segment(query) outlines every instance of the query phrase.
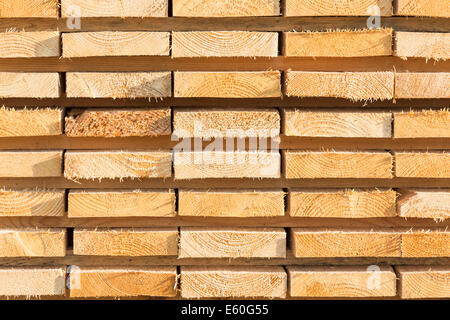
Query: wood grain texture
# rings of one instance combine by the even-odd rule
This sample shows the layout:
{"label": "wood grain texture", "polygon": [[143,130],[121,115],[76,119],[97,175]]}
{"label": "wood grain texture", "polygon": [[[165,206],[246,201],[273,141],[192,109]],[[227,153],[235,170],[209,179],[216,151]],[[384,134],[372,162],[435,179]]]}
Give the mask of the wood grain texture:
{"label": "wood grain texture", "polygon": [[58,98],[60,95],[60,89],[59,85],[60,81],[60,77],[58,73],[24,73],[4,72],[0,72],[0,98]]}
{"label": "wood grain texture", "polygon": [[396,112],[393,114],[394,118],[394,138],[446,138],[450,137],[450,111],[444,109],[439,110],[428,110],[420,111],[400,112]]}
{"label": "wood grain texture", "polygon": [[26,17],[41,18],[58,18],[58,0],[2,0],[0,3],[0,18],[11,18],[9,17],[18,18]]}
{"label": "wood grain texture", "polygon": [[395,9],[395,15],[409,16],[432,17],[450,17],[450,7],[447,1],[437,0],[395,0],[396,4]]}
{"label": "wood grain texture", "polygon": [[39,109],[18,109],[1,107],[0,110],[0,137],[50,136],[55,135],[62,135],[62,109],[45,108]]}
{"label": "wood grain texture", "polygon": [[398,212],[401,217],[410,218],[429,218],[437,220],[450,219],[450,191],[446,189],[407,189],[405,190],[400,190],[400,196],[397,202]]}
{"label": "wood grain texture", "polygon": [[57,228],[49,229],[43,229],[0,229],[0,257],[63,257],[66,253],[66,229]]}
{"label": "wood grain texture", "polygon": [[393,190],[380,191],[380,190],[367,191],[361,190],[346,190],[326,191],[317,190],[313,191],[293,190],[289,194],[289,215],[293,217],[311,217],[334,218],[370,218],[393,217],[397,216],[396,209],[396,192]]}
{"label": "wood grain texture", "polygon": [[392,4],[392,0],[361,0],[355,1],[337,0],[286,0],[286,8],[285,12],[286,16],[365,16],[372,15],[369,9],[370,7],[375,5],[379,6],[381,16],[391,16],[393,11]]}
{"label": "wood grain texture", "polygon": [[59,32],[55,31],[29,32],[25,32],[4,32],[0,33],[0,58],[19,58],[42,57],[55,57],[59,56]]}
{"label": "wood grain texture", "polygon": [[402,257],[450,257],[450,231],[444,230],[414,230],[409,232],[402,234],[402,244],[401,249],[402,253]]}
{"label": "wood grain texture", "polygon": [[399,276],[399,294],[402,299],[413,299],[436,298],[450,298],[450,268],[446,266],[400,266],[397,269]]}
{"label": "wood grain texture", "polygon": [[62,151],[4,151],[0,153],[0,177],[6,177],[10,178],[17,177],[56,177],[62,175]]}
{"label": "wood grain texture", "polygon": [[250,16],[276,16],[280,15],[280,0],[172,0],[173,8],[173,16],[200,17],[227,17]]}
{"label": "wood grain texture", "polygon": [[174,72],[174,97],[194,98],[195,97],[222,98],[258,98],[281,97],[281,75],[279,71],[262,71],[260,72]]}
{"label": "wood grain texture", "polygon": [[450,33],[440,33],[418,32],[395,32],[395,55],[404,58],[421,58],[439,60],[445,60],[450,59]]}
{"label": "wood grain texture", "polygon": [[61,0],[61,13],[62,17],[68,17],[72,16],[72,8],[79,8],[81,17],[168,17],[168,0]]}
{"label": "wood grain texture", "polygon": [[319,178],[383,178],[388,179],[392,178],[392,155],[387,152],[326,152],[304,151],[285,151],[285,159],[286,179]]}
{"label": "wood grain texture", "polygon": [[14,190],[0,189],[0,217],[7,217],[11,216],[22,217],[37,216],[41,217],[48,216],[63,216],[65,211],[65,194],[64,190],[55,190],[51,191],[37,190]]}
{"label": "wood grain texture", "polygon": [[74,180],[79,179],[101,179],[105,178],[109,179],[138,178],[165,178],[171,176],[172,154],[170,151],[135,151],[131,152],[119,151],[100,151],[96,152],[84,151],[67,151],[65,155],[64,174],[65,178]]}
{"label": "wood grain texture", "polygon": [[428,73],[424,72],[418,73],[408,73],[400,72],[395,74],[396,81],[395,82],[395,98],[420,99],[441,99],[450,98],[450,73],[441,72],[433,73]]}
{"label": "wood grain texture", "polygon": [[184,298],[253,298],[257,297],[264,298],[282,298],[286,297],[287,289],[287,277],[286,273],[282,267],[205,267],[183,266],[181,269],[181,296]]}
{"label": "wood grain texture", "polygon": [[450,153],[443,151],[445,152],[395,152],[395,176],[398,177],[425,178],[450,178]]}
{"label": "wood grain texture", "polygon": [[73,251],[74,255],[107,256],[176,256],[178,253],[178,232],[177,228],[161,228],[157,229],[143,228],[128,229],[102,228],[96,229],[74,229]]}
{"label": "wood grain texture", "polygon": [[94,217],[175,217],[175,194],[173,191],[151,190],[132,190],[126,191],[122,190],[118,191],[96,190],[70,190],[68,197],[68,216],[71,218]]}
{"label": "wood grain texture", "polygon": [[70,268],[70,297],[76,298],[121,297],[155,296],[158,297],[176,297],[177,272],[176,267],[144,267],[82,267]]}
{"label": "wood grain texture", "polygon": [[290,286],[290,297],[304,297],[327,298],[329,297],[344,298],[392,297],[396,296],[396,275],[390,266],[382,266],[373,271],[369,266],[344,266],[340,267],[330,266],[314,266],[310,267],[304,266],[293,266],[287,268]]}
{"label": "wood grain texture", "polygon": [[320,72],[298,71],[288,71],[286,74],[286,95],[298,97],[324,97],[343,98],[358,101],[388,100],[394,97],[394,72]]}

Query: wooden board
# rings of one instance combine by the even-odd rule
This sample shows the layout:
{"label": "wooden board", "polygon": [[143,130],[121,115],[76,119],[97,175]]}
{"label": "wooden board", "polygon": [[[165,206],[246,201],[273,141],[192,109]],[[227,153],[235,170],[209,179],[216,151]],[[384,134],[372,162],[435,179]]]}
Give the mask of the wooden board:
{"label": "wooden board", "polygon": [[195,97],[222,98],[258,98],[281,97],[281,75],[279,71],[261,71],[259,72],[174,72],[174,97],[194,98]]}
{"label": "wooden board", "polygon": [[372,218],[393,217],[397,216],[396,207],[396,192],[393,190],[379,191],[381,190],[328,190],[317,190],[313,191],[309,190],[292,190],[289,194],[289,215],[293,217],[311,217],[334,218]]}
{"label": "wooden board", "polygon": [[414,111],[404,112],[394,112],[394,138],[450,138],[450,111],[444,109],[439,110],[427,110],[415,112]]}
{"label": "wooden board", "polygon": [[291,246],[293,253],[296,257],[307,258],[332,257],[401,257],[401,234],[395,231],[363,230],[332,230],[304,228],[293,228],[291,231]]}
{"label": "wooden board", "polygon": [[429,218],[438,220],[449,219],[450,217],[450,191],[446,189],[409,189],[407,190],[400,190],[400,196],[397,202],[398,212],[401,217],[410,218]]}
{"label": "wooden board", "polygon": [[250,298],[254,297],[269,298],[285,298],[287,291],[287,277],[286,273],[282,267],[205,267],[183,266],[181,269],[181,296],[184,298]]}
{"label": "wooden board", "polygon": [[176,297],[177,272],[176,267],[97,267],[79,267],[75,266],[70,268],[70,297],[77,298],[112,297],[132,297],[145,296],[172,297]]}
{"label": "wooden board", "polygon": [[146,228],[124,229],[111,228],[111,229],[98,228],[96,229],[75,229],[73,237],[73,251],[74,255],[107,256],[176,256],[178,253],[178,228],[164,228],[154,229]]}
{"label": "wooden board", "polygon": [[392,0],[372,0],[350,1],[322,0],[286,0],[286,7],[285,14],[288,16],[367,16],[372,14],[369,10],[370,7],[376,5],[380,7],[380,15],[384,16],[388,16],[392,15],[393,8],[392,7]]}
{"label": "wooden board", "polygon": [[394,95],[394,72],[320,72],[298,71],[288,71],[286,74],[286,95],[298,97],[323,97],[346,98],[354,101],[365,100],[384,100],[393,99]]}
{"label": "wooden board", "polygon": [[168,0],[61,0],[61,13],[62,17],[70,17],[72,12],[71,8],[79,8],[81,17],[168,17]]}
{"label": "wooden board", "polygon": [[440,60],[445,60],[450,59],[450,33],[441,33],[419,32],[395,32],[395,55],[404,58],[422,58]]}
{"label": "wooden board", "polygon": [[6,177],[10,178],[19,177],[56,177],[62,175],[62,151],[2,151],[0,154],[0,177]]}
{"label": "wooden board", "polygon": [[337,298],[344,298],[392,297],[396,296],[396,275],[390,266],[383,266],[376,268],[371,268],[371,266],[343,266],[339,267],[329,266],[293,266],[287,268],[290,286],[290,297],[303,297],[326,298],[332,297]]}
{"label": "wooden board", "polygon": [[278,57],[278,33],[272,32],[258,32],[236,31],[198,31],[194,32],[172,32],[172,57],[265,57]]}
{"label": "wooden board", "polygon": [[66,91],[67,97],[72,98],[84,97],[89,98],[119,98],[160,97],[171,97],[171,72],[152,72],[116,73],[110,72],[106,73],[94,72],[82,72],[80,73],[66,72]]}
{"label": "wooden board", "polygon": [[233,152],[217,151],[197,152],[174,152],[174,175],[175,179],[195,179],[218,178],[280,178],[280,168],[281,162],[279,153],[275,152],[255,151],[237,151]]}
{"label": "wooden board", "polygon": [[0,72],[0,98],[58,98],[60,95],[60,89],[59,85],[60,81],[60,77],[58,73],[24,73]]}
{"label": "wooden board", "polygon": [[288,136],[315,137],[336,137],[369,138],[387,138],[391,137],[391,129],[392,117],[391,113],[385,112],[356,112],[334,111],[326,112],[306,111],[295,109],[284,109],[283,113],[284,129],[284,133]]}
{"label": "wooden board", "polygon": [[65,122],[65,134],[70,137],[114,137],[151,136],[170,135],[171,131],[171,112],[170,108],[149,109],[122,109],[100,110],[87,110],[83,111],[79,114],[73,114],[66,117]]}
{"label": "wooden board", "polygon": [[202,17],[222,17],[245,16],[276,16],[280,15],[280,0],[201,0],[172,0],[173,10],[173,16]]}
{"label": "wooden board", "polygon": [[169,151],[135,151],[131,152],[119,151],[68,151],[65,153],[64,176],[68,179],[101,179],[105,178],[110,179],[135,178],[163,178],[170,177],[172,173],[171,164],[172,166],[172,153]]}
{"label": "wooden board", "polygon": [[178,192],[178,216],[185,216],[212,217],[238,217],[242,218],[253,217],[267,217],[284,216],[284,192],[281,190],[192,190],[180,189]]}
{"label": "wooden board", "polygon": [[343,30],[320,32],[288,32],[284,33],[284,56],[310,57],[359,57],[382,56],[388,56],[392,55],[392,29],[376,29],[372,30],[366,29],[360,30]]}
{"label": "wooden board", "polygon": [[450,178],[450,152],[395,152],[395,176],[398,177],[425,178]]}
{"label": "wooden board", "polygon": [[57,108],[57,109],[44,108],[40,109],[18,109],[1,107],[0,110],[0,137],[10,137],[33,136],[43,136],[62,135],[62,109]]}
{"label": "wooden board", "polygon": [[450,268],[447,266],[399,266],[397,269],[399,276],[399,294],[402,299],[412,299],[435,298],[450,298]]}
{"label": "wooden board", "polygon": [[156,190],[121,190],[117,191],[97,190],[70,190],[68,197],[68,218],[97,217],[175,217],[175,194],[172,190],[168,191]]}
{"label": "wooden board", "polygon": [[65,211],[65,194],[64,190],[55,190],[51,191],[37,190],[12,190],[0,189],[0,217],[15,216],[15,217],[46,216],[63,216]]}
{"label": "wooden board", "polygon": [[170,48],[170,33],[166,32],[88,32],[66,33],[62,34],[63,57],[78,57],[101,56],[168,56]]}
{"label": "wooden board", "polygon": [[62,257],[66,255],[66,230],[61,228],[45,229],[0,229],[0,257]]}
{"label": "wooden board", "polygon": [[39,18],[37,17],[48,18],[58,18],[58,0],[2,0],[0,3],[0,18],[21,17],[32,17]]}
{"label": "wooden board", "polygon": [[421,72],[423,73],[408,73],[400,72],[395,74],[396,81],[395,82],[395,98],[420,99],[427,99],[450,98],[450,73],[441,72],[431,73]]}
{"label": "wooden board", "polygon": [[286,257],[286,231],[282,228],[227,228],[219,229],[187,227],[182,227],[180,231],[180,236],[179,257],[184,258],[282,258]]}
{"label": "wooden board", "polygon": [[447,1],[437,0],[396,0],[396,6],[395,15],[411,16],[430,17],[450,17],[450,7]]}
{"label": "wooden board", "polygon": [[450,231],[438,230],[436,231],[432,230],[417,230],[402,234],[402,257],[450,257]]}
{"label": "wooden board", "polygon": [[59,42],[60,44],[59,36],[59,32],[55,31],[43,31],[41,32],[4,32],[0,33],[0,58],[18,58],[23,57],[27,58],[34,57],[54,57],[59,56]]}
{"label": "wooden board", "polygon": [[318,178],[383,178],[388,179],[392,178],[392,157],[390,153],[386,152],[330,152],[296,151],[285,151],[285,166],[287,179]]}

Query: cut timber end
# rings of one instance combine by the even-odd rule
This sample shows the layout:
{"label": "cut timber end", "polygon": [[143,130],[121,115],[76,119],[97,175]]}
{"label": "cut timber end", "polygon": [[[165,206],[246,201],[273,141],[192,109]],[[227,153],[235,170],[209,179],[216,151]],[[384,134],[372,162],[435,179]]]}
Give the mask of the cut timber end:
{"label": "cut timber end", "polygon": [[0,18],[58,18],[58,0],[2,0],[0,3]]}
{"label": "cut timber end", "polygon": [[226,17],[249,16],[276,16],[280,15],[280,0],[173,0],[173,16],[200,17]]}
{"label": "cut timber end", "polygon": [[335,218],[370,218],[393,217],[397,216],[396,209],[396,192],[392,190],[382,191],[371,191],[345,190],[331,191],[300,191],[292,190],[289,194],[289,215],[293,217],[312,217]]}
{"label": "cut timber end", "polygon": [[168,56],[170,48],[170,33],[166,32],[77,32],[75,33],[65,33],[62,35],[63,51],[63,57],[79,57],[102,56]]}
{"label": "cut timber end", "polygon": [[395,32],[395,55],[404,58],[422,58],[440,60],[445,60],[450,59],[450,33],[439,33],[417,32]]}
{"label": "cut timber end", "polygon": [[149,190],[125,191],[95,191],[87,190],[79,191],[71,190],[68,196],[68,215],[70,218],[91,217],[108,217],[112,218],[117,217],[171,217],[175,216],[175,195],[173,191],[153,191]]}
{"label": "cut timber end", "polygon": [[[371,0],[349,1],[323,0],[286,0],[286,8],[285,12],[286,16],[369,16],[374,15],[391,16],[393,11],[392,0]],[[369,9],[374,6],[378,6],[380,9],[380,13]]]}
{"label": "cut timber end", "polygon": [[246,228],[224,229],[182,227],[180,233],[180,248],[179,257],[182,258],[286,258],[286,231],[282,228]]}
{"label": "cut timber end", "polygon": [[293,228],[291,231],[291,245],[293,252],[296,257],[303,258],[338,257],[401,257],[401,234],[394,231],[382,231],[364,230],[358,231],[307,229]]}
{"label": "cut timber end", "polygon": [[421,73],[396,73],[395,76],[396,79],[395,84],[395,98],[410,99],[441,99],[450,98],[450,73],[427,73],[423,72]]}
{"label": "cut timber end", "polygon": [[197,32],[172,32],[172,56],[175,57],[265,57],[278,57],[278,33],[270,32],[225,31],[199,31]]}
{"label": "cut timber end", "polygon": [[288,71],[286,74],[286,95],[298,97],[322,97],[345,98],[355,101],[368,100],[389,100],[394,98],[394,72],[319,72],[297,71]]}
{"label": "cut timber end", "polygon": [[61,0],[61,14],[63,18],[67,18],[73,16],[72,8],[79,8],[81,17],[142,17],[140,18],[149,17],[168,17],[168,0]]}
{"label": "cut timber end", "polygon": [[260,72],[174,72],[174,97],[180,97],[191,98],[195,97],[216,98],[258,98],[281,97],[281,75],[279,71],[262,71]]}
{"label": "cut timber end", "polygon": [[413,111],[402,113],[394,113],[394,138],[450,138],[450,111],[443,109],[445,110],[415,112]]}
{"label": "cut timber end", "polygon": [[176,256],[178,253],[178,228],[142,229],[74,229],[73,250],[74,255],[105,256]]}
{"label": "cut timber end", "polygon": [[98,267],[79,267],[77,268],[71,268],[69,274],[71,287],[70,290],[70,297],[76,298],[101,297],[132,297],[145,296],[168,297],[176,297],[176,292],[177,274],[176,267],[129,267],[125,268],[121,267],[110,267],[106,268]]}
{"label": "cut timber end", "polygon": [[450,231],[438,231],[424,230],[422,231],[413,231],[402,234],[402,257],[428,258],[429,257],[450,257]]}
{"label": "cut timber end", "polygon": [[199,190],[193,191],[180,189],[178,196],[178,216],[185,216],[212,217],[239,217],[243,218],[250,217],[265,217],[284,216],[284,192],[281,190],[268,191],[262,190],[255,190],[249,191],[241,190],[235,191]]}
{"label": "cut timber end", "polygon": [[[371,270],[370,266],[346,266],[342,267],[324,266],[310,267],[296,266],[287,268],[288,272],[290,287],[290,297],[314,297],[318,298],[333,297],[351,298],[386,297],[392,297],[396,296],[396,275],[391,267],[387,266],[382,266],[375,270]],[[377,283],[373,282],[374,277],[377,277]]]}
{"label": "cut timber end", "polygon": [[68,179],[101,179],[105,178],[110,179],[135,178],[163,178],[170,177],[172,173],[172,154],[169,150],[164,152],[142,151],[128,152],[116,151],[92,152],[88,151],[84,152],[68,151],[65,155],[64,176]]}
{"label": "cut timber end", "polygon": [[220,268],[202,267],[191,267],[185,266],[181,268],[181,296],[184,298],[250,298],[254,297],[271,298],[285,298],[287,291],[287,277],[286,273],[282,267],[254,267],[250,268],[244,267],[224,267]]}
{"label": "cut timber end", "polygon": [[170,108],[162,108],[162,109],[118,110],[84,110],[81,114],[68,116],[65,120],[65,134],[70,137],[119,137],[142,136],[151,136],[170,135],[171,131],[171,113]]}
{"label": "cut timber end", "polygon": [[396,6],[395,15],[409,16],[430,17],[439,17],[450,18],[450,6],[447,0],[396,0]]}
{"label": "cut timber end", "polygon": [[171,96],[171,72],[153,72],[115,73],[111,72],[107,73],[91,72],[78,73],[66,72],[66,89],[67,97],[72,98],[82,97],[91,98],[146,98],[157,97],[159,98]]}
{"label": "cut timber end", "polygon": [[388,179],[392,178],[392,155],[387,152],[324,152],[302,151],[285,151],[285,159],[286,179],[317,178],[383,178]]}
{"label": "cut timber end", "polygon": [[392,55],[392,29],[386,29],[370,30],[366,29],[353,31],[349,30],[344,30],[321,32],[286,32],[284,35],[284,56],[310,57],[359,57],[382,56],[388,56]]}
{"label": "cut timber end", "polygon": [[0,72],[0,98],[58,98],[60,95],[60,77],[58,73],[22,73]]}
{"label": "cut timber end", "polygon": [[45,31],[43,32],[8,32],[0,33],[0,58],[19,58],[42,57],[55,57],[59,56],[59,42],[60,44],[59,36],[59,32],[55,31]]}
{"label": "cut timber end", "polygon": [[0,229],[0,257],[64,257],[66,254],[66,229],[55,228],[53,229]]}
{"label": "cut timber end", "polygon": [[391,129],[392,117],[391,113],[374,112],[370,113],[366,112],[314,112],[291,109],[284,109],[284,133],[288,136],[313,137],[341,137],[364,138],[391,138]]}
{"label": "cut timber end", "polygon": [[438,220],[449,219],[450,217],[450,190],[442,190],[436,189],[434,190],[400,190],[400,196],[397,201],[398,212],[401,217],[410,218],[429,218]]}
{"label": "cut timber end", "polygon": [[48,108],[42,109],[24,109],[4,108],[0,108],[0,137],[10,137],[33,136],[43,136],[62,135],[62,109],[52,109]]}
{"label": "cut timber end", "polygon": [[56,177],[62,175],[62,151],[32,151],[28,152],[24,151],[2,151],[0,154],[0,177],[6,177],[10,178],[19,177]]}
{"label": "cut timber end", "polygon": [[281,160],[280,153],[256,151],[258,152],[246,151],[227,152],[221,151],[206,151],[202,152],[174,152],[174,163],[175,179],[194,179],[217,178],[280,178],[280,173]]}
{"label": "cut timber end", "polygon": [[447,266],[400,266],[396,268],[398,272],[400,280],[399,294],[402,299],[414,299],[437,298],[450,298],[450,268]]}
{"label": "cut timber end", "polygon": [[10,190],[0,189],[0,217],[4,217],[13,216],[17,217],[24,216],[30,217],[31,216],[63,216],[65,211],[65,194],[64,190],[47,191],[29,190]]}
{"label": "cut timber end", "polygon": [[431,153],[419,152],[415,153],[409,152],[395,152],[395,176],[398,177],[421,178],[450,178],[450,152],[429,152]]}

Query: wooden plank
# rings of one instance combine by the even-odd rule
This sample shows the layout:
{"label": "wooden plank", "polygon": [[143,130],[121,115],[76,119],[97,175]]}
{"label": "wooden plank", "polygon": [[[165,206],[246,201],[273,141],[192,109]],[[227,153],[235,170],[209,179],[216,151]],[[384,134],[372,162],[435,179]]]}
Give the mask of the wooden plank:
{"label": "wooden plank", "polygon": [[309,267],[305,266],[292,266],[287,268],[290,286],[290,297],[304,297],[327,298],[331,297],[350,298],[387,297],[392,297],[396,296],[396,275],[390,266],[382,266],[372,270],[371,266],[313,266]]}
{"label": "wooden plank", "polygon": [[73,237],[73,251],[74,255],[107,256],[176,256],[178,253],[178,228],[161,228],[157,229],[145,228],[126,229],[110,228],[98,228],[96,229],[75,229]]}
{"label": "wooden plank", "polygon": [[242,218],[255,217],[279,217],[284,216],[284,192],[280,190],[195,190],[180,189],[178,192],[178,216],[185,216],[208,217],[238,217]]}
{"label": "wooden plank", "polygon": [[261,71],[259,72],[174,72],[174,97],[179,97],[192,98],[197,97],[220,98],[258,98],[281,97],[281,75],[279,71]]}
{"label": "wooden plank", "polygon": [[450,7],[447,1],[437,0],[395,0],[396,6],[395,15],[409,16],[430,17],[450,17]]}
{"label": "wooden plank", "polygon": [[419,230],[417,231],[412,231],[402,234],[402,257],[450,257],[450,232],[445,230]]}
{"label": "wooden plank", "polygon": [[402,112],[396,112],[393,114],[394,118],[394,138],[446,138],[450,137],[450,111],[446,109],[442,109],[440,110],[430,110]]}
{"label": "wooden plank", "polygon": [[441,99],[450,98],[450,73],[441,72],[433,73],[428,73],[424,72],[418,73],[409,72],[411,73],[400,72],[395,74],[395,98],[420,99]]}
{"label": "wooden plank", "polygon": [[60,88],[59,86],[60,78],[58,73],[24,73],[4,72],[0,72],[0,98],[58,98],[60,95]]}
{"label": "wooden plank", "polygon": [[172,190],[168,191],[154,190],[134,190],[126,191],[122,190],[118,191],[96,190],[70,190],[68,197],[68,214],[69,218],[99,217],[175,217],[175,194]]}
{"label": "wooden plank", "polygon": [[401,257],[401,234],[395,231],[365,230],[333,230],[305,228],[293,228],[291,231],[291,247],[295,256],[305,258],[334,257]]}
{"label": "wooden plank", "polygon": [[395,176],[398,177],[423,178],[450,178],[450,152],[442,152],[394,152],[395,160]]}
{"label": "wooden plank", "polygon": [[182,227],[180,231],[180,236],[179,257],[183,258],[281,258],[286,257],[286,231],[282,228],[215,228],[217,229],[207,228]]}
{"label": "wooden plank", "polygon": [[376,100],[384,100],[393,99],[394,95],[394,72],[320,72],[298,71],[288,71],[286,74],[286,95],[298,97],[323,97],[344,98],[349,99],[354,101],[367,100],[371,101]]}
{"label": "wooden plank", "polygon": [[162,297],[176,297],[177,275],[176,267],[149,267],[143,266],[141,267],[72,267],[69,274],[70,280],[70,297],[74,298],[125,297],[151,296]]}
{"label": "wooden plank", "polygon": [[347,151],[337,152],[294,151],[285,151],[285,159],[286,179],[321,178],[379,178],[392,179],[392,155],[387,152],[351,152]]}
{"label": "wooden plank", "polygon": [[171,72],[153,72],[117,73],[109,72],[105,73],[95,72],[66,72],[66,91],[67,97],[72,98],[86,97],[87,98],[115,98],[171,97]]}
{"label": "wooden plank", "polygon": [[407,190],[400,190],[400,197],[398,198],[397,205],[399,216],[407,218],[429,218],[437,220],[442,220],[450,218],[450,191],[445,189],[409,189]]}
{"label": "wooden plank", "polygon": [[195,32],[172,32],[172,57],[264,57],[278,57],[278,33],[272,32],[225,31],[199,31]]}
{"label": "wooden plank", "polygon": [[287,291],[287,277],[286,273],[282,267],[226,267],[205,267],[183,266],[181,269],[181,296],[184,298],[252,298],[256,297],[267,298],[285,298]]}
{"label": "wooden plank", "polygon": [[70,137],[114,137],[151,136],[170,135],[171,131],[171,112],[170,108],[147,109],[131,109],[96,110],[85,110],[78,114],[69,114],[65,120],[65,134]]}
{"label": "wooden plank", "polygon": [[385,112],[358,112],[332,111],[326,112],[306,111],[295,109],[283,109],[284,134],[288,136],[315,137],[331,137],[374,138],[391,138],[391,129],[392,117],[391,113]]}
{"label": "wooden plank", "polygon": [[173,16],[198,17],[226,17],[259,16],[276,16],[280,15],[280,0],[199,0],[172,0],[173,10]]}
{"label": "wooden plank", "polygon": [[45,191],[43,190],[14,190],[0,189],[0,217],[15,216],[19,217],[42,216],[63,216],[65,211],[65,194],[64,190]]}
{"label": "wooden plank", "polygon": [[310,217],[333,218],[372,218],[393,217],[397,216],[396,209],[396,192],[393,190],[380,191],[380,190],[367,191],[359,190],[335,190],[337,191],[319,190],[315,191],[305,190],[292,190],[289,194],[289,215],[292,217]]}
{"label": "wooden plank", "polygon": [[62,109],[58,108],[24,109],[18,109],[1,107],[0,110],[0,137],[14,137],[37,136],[43,136],[62,135]]}
{"label": "wooden plank", "polygon": [[168,0],[61,0],[61,14],[63,18],[72,16],[73,8],[75,8],[80,11],[80,16],[83,17],[161,17],[168,17]]}
{"label": "wooden plank", "polygon": [[100,151],[96,152],[86,151],[67,151],[65,155],[64,174],[65,178],[74,180],[79,179],[99,179],[148,178],[163,178],[170,177],[172,173],[172,153],[169,151],[135,151],[131,152],[119,151]]}
{"label": "wooden plank", "polygon": [[195,151],[193,152],[174,152],[174,175],[175,179],[196,179],[219,178],[279,178],[281,161],[279,152],[253,151],[237,151],[233,152],[219,151]]}
{"label": "wooden plank", "polygon": [[392,55],[392,29],[362,29],[360,30],[341,30],[321,32],[288,32],[284,33],[284,56],[310,57],[359,57],[382,56],[388,56]]}
{"label": "wooden plank", "polygon": [[369,8],[376,5],[380,8],[380,16],[391,16],[393,11],[392,0],[372,0],[350,1],[320,0],[286,0],[286,7],[285,12],[286,16],[364,16],[373,15]]}
{"label": "wooden plank", "polygon": [[62,175],[62,151],[32,151],[28,152],[24,151],[2,151],[0,154],[0,177],[6,177],[10,178],[17,177],[56,177]]}
{"label": "wooden plank", "polygon": [[0,229],[0,257],[63,257],[66,253],[66,229],[57,228],[45,229]]}
{"label": "wooden plank", "polygon": [[217,137],[239,137],[243,138],[254,137],[272,137],[279,136],[280,132],[280,116],[277,109],[254,108],[244,109],[216,108],[191,108],[187,109],[175,109],[173,115],[173,121],[174,135],[181,138],[194,137],[202,138]]}
{"label": "wooden plank", "polygon": [[396,268],[399,275],[399,294],[402,299],[413,299],[436,298],[450,298],[450,268],[447,266],[400,266]]}
{"label": "wooden plank", "polygon": [[441,33],[419,32],[395,32],[395,55],[404,58],[422,58],[440,60],[445,60],[450,59],[450,33]]}
{"label": "wooden plank", "polygon": [[42,57],[55,57],[59,56],[59,31],[27,32],[12,32],[8,31],[0,33],[0,58],[19,58]]}
{"label": "wooden plank", "polygon": [[0,18],[20,18],[24,17],[45,18],[58,18],[58,0],[2,0],[0,3]]}
{"label": "wooden plank", "polygon": [[67,33],[62,34],[63,57],[79,57],[102,56],[168,56],[170,48],[170,32],[106,32],[89,32]]}

